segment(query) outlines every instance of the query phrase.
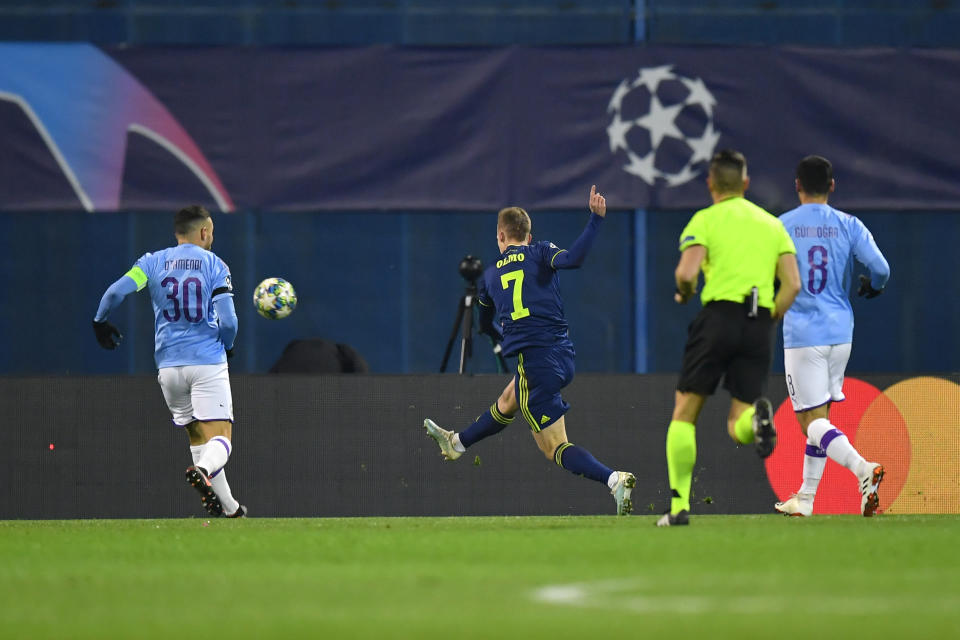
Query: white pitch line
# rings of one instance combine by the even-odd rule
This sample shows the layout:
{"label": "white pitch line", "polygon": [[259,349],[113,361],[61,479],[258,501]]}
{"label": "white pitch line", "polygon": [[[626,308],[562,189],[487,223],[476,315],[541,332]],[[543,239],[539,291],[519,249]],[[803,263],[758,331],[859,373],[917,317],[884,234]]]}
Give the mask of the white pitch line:
{"label": "white pitch line", "polygon": [[662,613],[697,615],[731,612],[741,614],[758,614],[785,613],[798,610],[815,610],[820,613],[839,614],[856,614],[869,611],[900,612],[957,613],[960,609],[960,595],[947,595],[933,598],[903,594],[867,596],[838,596],[827,593],[820,597],[788,594],[783,596],[695,595],[669,595],[651,592],[656,588],[649,580],[629,579],[547,585],[534,590],[531,595],[532,599],[549,604],[630,612],[639,614]]}

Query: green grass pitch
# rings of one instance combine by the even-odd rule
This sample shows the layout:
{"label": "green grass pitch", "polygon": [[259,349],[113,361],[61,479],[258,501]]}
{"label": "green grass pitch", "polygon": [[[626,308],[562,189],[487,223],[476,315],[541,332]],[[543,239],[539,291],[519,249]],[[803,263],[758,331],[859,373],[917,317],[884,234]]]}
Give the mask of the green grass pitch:
{"label": "green grass pitch", "polygon": [[856,638],[866,633],[885,638],[959,637],[960,633],[960,516],[819,516],[808,519],[762,516],[694,516],[691,526],[657,530],[653,516],[611,517],[380,518],[329,519],[0,521],[0,638],[554,638]]}

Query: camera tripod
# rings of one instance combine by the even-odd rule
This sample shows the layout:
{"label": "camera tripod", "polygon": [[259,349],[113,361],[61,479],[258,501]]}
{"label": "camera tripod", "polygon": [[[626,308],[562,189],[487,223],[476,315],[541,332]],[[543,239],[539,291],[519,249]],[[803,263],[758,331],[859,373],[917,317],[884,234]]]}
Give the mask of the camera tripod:
{"label": "camera tripod", "polygon": [[[459,272],[467,282],[465,290],[459,301],[457,314],[445,351],[440,369],[440,373],[444,373],[458,333],[461,337],[458,373],[464,374],[466,362],[472,355],[472,344],[474,313],[474,305],[477,295],[477,286],[476,281],[482,273],[482,264],[480,260],[468,254],[460,263]],[[502,355],[502,349],[500,343],[495,343],[493,349],[500,371],[507,372],[506,362]]]}
{"label": "camera tripod", "polygon": [[460,298],[457,314],[450,337],[447,343],[440,370],[441,374],[446,371],[447,365],[458,331],[461,335],[459,366],[458,373],[464,373],[466,361],[472,354],[472,343],[474,304],[477,292],[476,283],[472,282],[466,288],[464,295]]}

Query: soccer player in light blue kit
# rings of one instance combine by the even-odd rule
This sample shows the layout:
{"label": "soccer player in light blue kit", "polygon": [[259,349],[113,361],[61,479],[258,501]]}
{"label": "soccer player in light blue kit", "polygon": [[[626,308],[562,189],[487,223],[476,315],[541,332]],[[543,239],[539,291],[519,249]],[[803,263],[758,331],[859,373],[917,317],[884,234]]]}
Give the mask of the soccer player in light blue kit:
{"label": "soccer player in light blue kit", "polygon": [[849,293],[854,257],[866,266],[871,276],[861,274],[858,295],[872,298],[882,293],[890,275],[889,265],[865,225],[857,218],[829,206],[827,200],[835,185],[831,163],[823,157],[809,155],[799,163],[796,173],[796,188],[801,205],[779,217],[795,243],[803,285],[793,305],[785,316],[783,326],[786,384],[798,421],[807,440],[803,466],[803,480],[799,491],[788,499],[775,505],[776,511],[793,516],[811,516],[816,491],[828,457],[853,472],[860,483],[862,516],[874,516],[879,504],[878,487],[884,476],[884,466],[864,460],[842,432],[828,420],[830,403],[844,399],[842,388],[845,370],[851,351],[854,321]]}
{"label": "soccer player in light blue kit", "polygon": [[174,217],[176,246],[142,256],[128,272],[109,287],[103,296],[93,322],[94,331],[101,347],[113,350],[119,345],[123,335],[106,319],[128,295],[148,287],[155,315],[155,358],[159,373],[158,380],[175,424],[186,428],[194,464],[185,471],[187,480],[200,494],[204,506],[211,516],[244,517],[247,510],[232,495],[224,470],[232,449],[233,406],[226,359],[231,356],[238,325],[234,306],[230,272],[226,264],[210,250],[213,242],[213,222],[209,212],[201,206],[193,205],[179,210]]}

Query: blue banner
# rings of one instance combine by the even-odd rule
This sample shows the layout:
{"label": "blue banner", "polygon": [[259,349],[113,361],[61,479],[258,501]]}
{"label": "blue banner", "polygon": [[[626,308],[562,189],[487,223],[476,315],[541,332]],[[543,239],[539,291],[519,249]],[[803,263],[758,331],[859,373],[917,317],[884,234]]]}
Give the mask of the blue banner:
{"label": "blue banner", "polygon": [[834,203],[846,209],[956,209],[960,204],[960,163],[955,134],[960,128],[960,50],[822,50],[688,47],[502,48],[415,49],[388,47],[306,50],[222,49],[99,49],[87,44],[34,44],[0,43],[0,136],[6,153],[0,159],[0,209],[165,210],[196,200],[223,211],[249,207],[270,210],[492,210],[512,203],[535,210],[585,208],[588,185],[597,183],[615,208],[694,209],[706,204],[705,164],[715,149],[731,146],[747,154],[752,182],[749,196],[773,210],[795,204],[793,169],[802,156],[817,153],[833,160],[838,185]]}

